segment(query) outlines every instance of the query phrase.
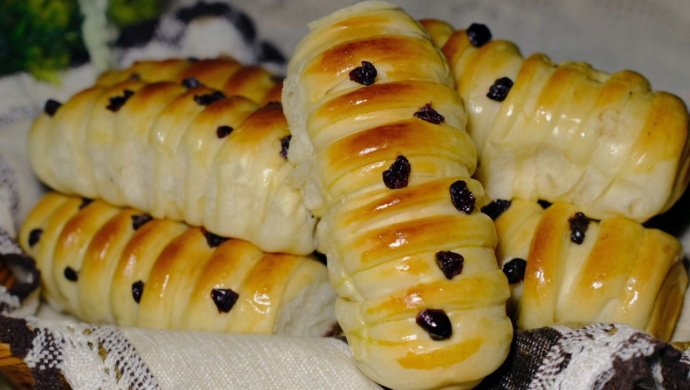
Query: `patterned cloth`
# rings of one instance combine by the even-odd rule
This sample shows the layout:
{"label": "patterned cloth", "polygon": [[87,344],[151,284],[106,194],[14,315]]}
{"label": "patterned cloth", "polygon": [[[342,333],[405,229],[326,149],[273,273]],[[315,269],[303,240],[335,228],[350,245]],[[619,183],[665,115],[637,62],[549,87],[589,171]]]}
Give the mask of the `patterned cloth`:
{"label": "patterned cloth", "polygon": [[[94,81],[97,71],[90,64],[65,72],[60,86],[40,84],[24,74],[0,80],[3,98],[0,102],[0,290],[0,369],[20,387],[95,389],[167,389],[171,388],[200,389],[230,388],[255,389],[277,388],[284,389],[380,389],[357,370],[346,343],[337,338],[289,338],[278,336],[237,335],[149,330],[85,324],[55,313],[45,305],[39,306],[38,289],[39,274],[32,259],[23,254],[13,239],[18,225],[44,190],[31,173],[25,154],[27,129],[47,98],[65,99]],[[587,326],[557,326],[516,333],[510,354],[503,366],[479,386],[488,389],[608,389],[647,388],[689,389],[690,353],[623,325],[611,324],[594,324]],[[214,2],[173,9],[158,20],[121,33],[113,60],[117,66],[125,66],[137,59],[176,56],[210,57],[225,53],[248,63],[259,63],[278,73],[283,71],[285,56],[274,45],[262,39],[251,17],[226,2]],[[264,0],[245,5],[255,11],[271,6],[280,11],[263,21],[280,31],[280,24],[297,23],[291,17],[302,11],[291,9],[282,1]],[[490,6],[472,5],[477,14],[491,17]],[[690,315],[686,312],[679,327],[687,338]],[[319,14],[336,9],[336,2],[326,2]],[[406,8],[413,13],[421,6],[408,1]],[[460,2],[445,2],[453,10]],[[312,19],[313,9],[309,9],[304,18]],[[208,36],[224,38],[209,41]]]}
{"label": "patterned cloth", "polygon": [[[20,367],[25,383],[35,388],[120,389],[195,388],[343,388],[359,389],[378,388],[355,369],[345,342],[335,338],[293,339],[278,336],[226,335],[204,333],[161,331],[100,326],[68,321],[56,321],[0,316],[0,344],[8,344],[12,355],[21,359]],[[510,355],[502,367],[484,381],[478,388],[487,389],[621,389],[642,388],[690,389],[690,350],[685,352],[624,325],[594,324],[577,328],[559,326],[516,332]]]}
{"label": "patterned cloth", "polygon": [[196,332],[161,331],[110,326],[96,326],[72,321],[29,318],[16,318],[0,316],[0,345],[9,345],[12,355],[20,359],[14,363],[16,373],[10,377],[30,387],[40,389],[185,389],[318,389],[332,388],[336,383],[340,389],[379,389],[355,368],[346,344],[337,338],[290,338],[278,336],[217,334]]}
{"label": "patterned cloth", "polygon": [[500,369],[482,383],[482,388],[491,389],[620,389],[641,388],[690,389],[689,371],[690,367],[690,351],[683,351],[624,325],[610,324],[594,324],[582,327],[555,326],[534,330],[517,332],[507,361]]}

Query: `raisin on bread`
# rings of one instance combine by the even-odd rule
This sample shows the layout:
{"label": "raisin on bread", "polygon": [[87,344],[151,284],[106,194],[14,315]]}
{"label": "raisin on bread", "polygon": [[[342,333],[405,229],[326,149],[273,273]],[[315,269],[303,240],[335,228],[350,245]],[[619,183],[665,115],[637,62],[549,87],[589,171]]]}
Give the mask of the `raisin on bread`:
{"label": "raisin on bread", "polygon": [[290,61],[282,99],[293,136],[289,158],[295,163],[295,182],[301,185],[308,207],[321,218],[316,229],[320,250],[327,255],[331,281],[338,294],[335,313],[361,370],[378,383],[391,388],[473,387],[498,367],[508,354],[513,330],[504,305],[509,295],[508,281],[497,266],[495,255],[496,235],[491,220],[478,209],[486,199],[480,183],[470,178],[476,165],[476,150],[464,128],[466,119],[446,61],[417,22],[395,6],[382,2],[365,2],[337,12],[311,24],[311,31],[299,44]]}
{"label": "raisin on bread", "polygon": [[274,333],[305,336],[321,336],[328,333],[335,324],[333,305],[335,294],[329,283],[326,267],[312,256],[266,253],[247,241],[218,236],[198,227],[191,227],[179,222],[153,218],[149,215],[130,208],[118,208],[98,200],[93,201],[52,192],[45,195],[30,213],[22,225],[19,238],[20,244],[36,261],[40,272],[44,296],[51,305],[92,323],[114,323],[119,325],[166,329],[185,329],[223,332]]}
{"label": "raisin on bread", "polygon": [[670,208],[685,190],[690,179],[689,164],[688,112],[684,103],[672,94],[652,90],[648,81],[640,74],[627,70],[608,74],[580,61],[555,64],[545,55],[537,53],[524,58],[515,44],[509,41],[492,39],[489,29],[482,24],[473,24],[468,29],[455,31],[446,22],[426,19],[423,23],[450,62],[458,91],[464,100],[468,115],[468,130],[477,145],[479,157],[477,177],[484,185],[488,195],[495,199],[520,199],[570,202],[594,219],[622,216],[642,222]]}
{"label": "raisin on bread", "polygon": [[[261,104],[241,95],[229,95],[200,83],[189,83],[189,77],[179,81],[145,81],[146,71],[138,69],[143,76],[118,80],[113,84],[102,82],[77,94],[63,104],[53,101],[47,102],[45,112],[36,119],[29,135],[29,158],[36,175],[49,186],[60,192],[95,199],[102,199],[113,205],[131,207],[148,213],[157,218],[166,218],[204,227],[215,234],[248,240],[265,251],[307,254],[315,249],[314,234],[315,219],[305,207],[301,193],[288,183],[292,169],[287,159],[290,142],[290,133],[279,102]],[[156,68],[166,69],[168,61],[146,63],[154,76]],[[197,68],[196,77],[207,82]],[[171,63],[188,65],[188,61],[179,60]],[[161,76],[176,78],[162,71]]]}
{"label": "raisin on bread", "polygon": [[497,258],[511,285],[510,307],[518,326],[523,329],[531,329],[558,323],[624,323],[649,333],[663,340],[670,340],[681,309],[688,283],[688,273],[682,261],[683,255],[681,244],[675,237],[656,229],[645,228],[640,223],[619,216],[594,221],[571,204],[556,202],[545,209],[536,202],[514,199],[510,201],[496,201],[484,209],[494,217],[499,241],[497,248]]}

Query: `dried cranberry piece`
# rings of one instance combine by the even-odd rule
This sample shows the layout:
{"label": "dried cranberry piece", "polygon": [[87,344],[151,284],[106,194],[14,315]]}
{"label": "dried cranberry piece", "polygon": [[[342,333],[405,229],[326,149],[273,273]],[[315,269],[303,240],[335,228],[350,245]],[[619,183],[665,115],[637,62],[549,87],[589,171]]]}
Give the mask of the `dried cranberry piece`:
{"label": "dried cranberry piece", "polygon": [[418,313],[416,319],[416,323],[427,332],[432,339],[436,341],[444,340],[450,338],[452,335],[452,325],[445,311],[438,309],[425,309]]}
{"label": "dried cranberry piece", "polygon": [[281,147],[280,155],[282,158],[287,159],[290,143],[291,139],[291,135],[286,135],[288,136],[285,136],[280,139]]}
{"label": "dried cranberry piece", "polygon": [[67,266],[64,270],[64,277],[68,280],[72,282],[76,282],[78,279],[78,273],[71,267]]}
{"label": "dried cranberry piece", "polygon": [[217,308],[219,313],[227,313],[232,309],[240,295],[231,289],[226,289],[214,288],[211,292],[211,297],[215,304]]}
{"label": "dried cranberry piece", "polygon": [[585,234],[589,226],[590,220],[583,212],[578,212],[568,220],[570,226],[571,232],[570,238],[572,242],[579,245],[583,242],[585,238]]}
{"label": "dried cranberry piece", "polygon": [[125,89],[120,96],[109,97],[109,103],[106,107],[109,111],[115,112],[119,111],[121,107],[125,104],[130,97],[134,95],[134,92],[128,89]]}
{"label": "dried cranberry piece", "polygon": [[401,155],[399,155],[389,168],[382,172],[383,181],[387,188],[392,189],[397,189],[406,187],[408,184],[409,178],[411,171],[411,166],[407,158]]}
{"label": "dried cranberry piece", "polygon": [[133,230],[137,230],[142,226],[153,219],[152,216],[146,214],[142,214],[140,215],[132,215],[131,217]]}
{"label": "dried cranberry piece", "polygon": [[464,262],[464,257],[457,253],[450,251],[440,251],[435,254],[437,264],[447,279],[451,280],[453,277],[462,273]]}
{"label": "dried cranberry piece", "polygon": [[377,75],[377,71],[373,64],[367,61],[362,61],[360,67],[355,68],[349,72],[349,79],[360,84],[365,85],[370,85],[374,83]]}
{"label": "dried cranberry piece", "polygon": [[466,31],[468,38],[469,42],[475,47],[481,47],[492,39],[492,35],[489,28],[486,25],[478,23],[472,23]]}
{"label": "dried cranberry piece", "polygon": [[208,245],[213,248],[219,246],[223,243],[228,240],[228,238],[220,236],[210,232],[206,231],[204,231],[204,235]]}
{"label": "dried cranberry piece", "polygon": [[230,126],[226,125],[220,125],[216,130],[216,134],[219,139],[221,139],[231,134],[234,129]]}
{"label": "dried cranberry piece", "polygon": [[503,265],[503,271],[507,278],[509,283],[512,284],[518,283],[524,279],[527,261],[521,258],[514,258]]}
{"label": "dried cranberry piece", "polygon": [[221,91],[215,91],[207,94],[198,95],[194,95],[193,99],[196,103],[203,106],[207,106],[217,101],[225,98],[225,96]]}
{"label": "dried cranberry piece", "polygon": [[40,240],[43,230],[39,228],[30,231],[28,239],[28,243],[30,247],[32,247],[37,244]]}
{"label": "dried cranberry piece", "polygon": [[432,103],[427,103],[417,111],[414,115],[416,117],[423,120],[434,124],[438,124],[443,123],[445,119],[443,115],[442,115],[432,108]]}
{"label": "dried cranberry piece", "polygon": [[192,77],[185,78],[182,82],[182,84],[185,88],[190,89],[200,87],[203,85],[199,80],[192,76]]}
{"label": "dried cranberry piece", "polygon": [[145,285],[143,281],[140,280],[132,284],[131,288],[132,294],[134,300],[137,304],[140,303],[141,297],[142,297]]}
{"label": "dried cranberry piece", "polygon": [[81,204],[80,202],[79,208],[80,210],[86,207],[92,203],[93,201],[93,199],[85,198],[83,198]]}
{"label": "dried cranberry piece", "polygon": [[462,180],[459,180],[451,184],[450,188],[450,192],[451,200],[453,204],[456,209],[467,214],[471,214],[474,210],[475,206],[475,197],[469,189],[466,182]]}
{"label": "dried cranberry piece", "polygon": [[49,99],[45,102],[44,107],[44,112],[51,117],[54,116],[57,111],[62,105],[63,104],[58,101],[53,99]]}
{"label": "dried cranberry piece", "polygon": [[537,202],[542,208],[542,209],[546,209],[552,205],[552,203],[546,200],[542,199],[538,199]]}
{"label": "dried cranberry piece", "polygon": [[511,200],[498,199],[491,202],[485,206],[481,208],[481,212],[489,216],[494,221],[500,217],[504,212],[508,210],[511,205]]}
{"label": "dried cranberry piece", "polygon": [[504,101],[513,85],[513,81],[507,77],[502,77],[494,81],[496,82],[489,88],[489,91],[486,96],[490,99],[501,102]]}

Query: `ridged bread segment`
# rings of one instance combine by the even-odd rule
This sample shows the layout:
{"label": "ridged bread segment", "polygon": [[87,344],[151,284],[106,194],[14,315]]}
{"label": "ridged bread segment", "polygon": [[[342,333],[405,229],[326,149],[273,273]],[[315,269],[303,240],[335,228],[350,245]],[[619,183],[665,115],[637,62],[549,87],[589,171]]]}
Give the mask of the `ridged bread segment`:
{"label": "ridged bread segment", "polygon": [[363,2],[311,23],[311,32],[300,42],[289,64],[282,100],[292,135],[289,159],[295,163],[294,182],[301,190],[312,213],[321,218],[317,226],[319,249],[327,255],[331,283],[337,291],[336,315],[361,370],[375,381],[389,388],[408,389],[450,387],[471,388],[495,370],[507,356],[512,336],[512,326],[504,308],[510,291],[504,274],[498,269],[494,252],[496,237],[492,221],[478,210],[487,200],[480,183],[470,178],[476,167],[476,149],[465,129],[466,117],[445,59],[419,24],[395,6],[382,2]]}
{"label": "ridged bread segment", "polygon": [[168,220],[156,219],[138,210],[116,207],[99,200],[89,201],[81,198],[50,192],[42,198],[21,226],[19,241],[23,249],[34,258],[41,273],[44,297],[58,310],[65,311],[85,321],[148,328],[272,334],[276,333],[297,336],[322,336],[331,332],[335,324],[334,303],[335,293],[329,284],[326,266],[312,256],[267,253],[247,241],[214,235],[203,229]]}
{"label": "ridged bread segment", "polygon": [[314,235],[316,220],[306,207],[299,191],[289,184],[292,166],[287,160],[290,144],[290,133],[280,104],[282,81],[259,67],[245,67],[229,57],[203,60],[170,60],[137,62],[128,69],[107,72],[100,77],[94,86],[79,93],[63,103],[49,102],[45,111],[35,120],[29,135],[29,159],[38,177],[49,186],[63,193],[104,200],[111,204],[141,210],[157,218],[164,218],[202,227],[218,235],[248,240],[265,251],[304,255],[313,252],[316,246]]}
{"label": "ridged bread segment", "polygon": [[[571,204],[557,202],[544,209],[535,202],[513,198],[508,208],[495,221],[499,242],[497,254],[502,270],[517,275],[511,285],[511,310],[519,327],[523,329],[532,329],[559,323],[624,323],[649,333],[664,340],[670,339],[679,316],[688,282],[688,274],[682,260],[682,246],[676,238],[658,229],[647,228],[635,221],[621,217],[593,220],[584,215],[578,217],[579,209]],[[523,280],[510,262],[520,261],[526,261]],[[587,218],[586,224],[577,223],[578,218]],[[582,240],[573,240],[573,234],[582,236]]]}
{"label": "ridged bread segment", "polygon": [[[474,45],[469,38],[477,33],[459,29],[450,35],[451,25],[437,20],[425,20],[424,24],[448,58],[458,90],[468,110],[468,131],[477,144],[480,164],[476,177],[485,185],[487,193],[493,199],[522,199],[572,203],[592,218],[624,217],[642,222],[669,209],[679,198],[690,182],[690,143],[687,107],[678,97],[666,92],[654,90],[643,76],[628,69],[608,74],[585,63],[572,61],[555,64],[545,55],[537,53],[524,57],[513,42],[494,39]],[[490,90],[501,84],[505,91],[504,96],[491,95]]]}

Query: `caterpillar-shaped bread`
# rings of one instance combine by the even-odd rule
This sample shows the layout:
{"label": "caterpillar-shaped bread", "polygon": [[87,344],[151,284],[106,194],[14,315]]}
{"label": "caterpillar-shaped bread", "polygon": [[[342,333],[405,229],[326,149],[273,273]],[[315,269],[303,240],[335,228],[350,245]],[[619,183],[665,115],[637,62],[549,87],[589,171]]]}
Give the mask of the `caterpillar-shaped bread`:
{"label": "caterpillar-shaped bread", "polygon": [[644,221],[668,209],[680,196],[687,186],[689,178],[688,110],[678,97],[668,93],[653,91],[645,77],[628,70],[609,74],[593,69],[590,65],[579,62],[565,62],[556,66],[542,53],[523,58],[517,46],[511,42],[491,39],[491,33],[485,25],[474,24],[466,30],[454,31],[447,23],[427,19],[423,22],[446,55],[452,67],[458,91],[463,99],[468,113],[468,130],[477,145],[479,156],[478,178],[491,198],[560,201],[574,204],[587,215],[596,218],[623,216],[639,221]]}
{"label": "caterpillar-shaped bread", "polygon": [[606,218],[600,221],[591,219],[572,205],[560,202],[543,207],[536,202],[515,199],[511,201],[498,200],[482,209],[494,218],[498,236],[497,257],[511,284],[511,310],[520,328],[531,329],[558,323],[588,323],[599,322],[628,324],[665,340],[670,340],[680,312],[688,282],[688,273],[682,261],[683,254],[681,245],[676,238],[660,230],[646,228],[637,222],[621,217]]}
{"label": "caterpillar-shaped bread", "polygon": [[29,255],[33,256],[41,273],[43,294],[52,305],[73,314],[84,321],[166,329],[187,329],[226,332],[276,333],[317,336],[325,335],[335,324],[333,305],[335,294],[330,286],[326,266],[309,256],[266,253],[244,240],[222,238],[199,228],[168,220],[156,219],[133,209],[115,207],[99,200],[93,201],[52,192],[44,196],[25,219],[20,230],[19,243]]}
{"label": "caterpillar-shaped bread", "polygon": [[[245,97],[225,94],[199,82],[224,69],[230,74],[243,72],[234,68],[231,60],[203,62],[173,61],[142,63],[130,70],[139,75],[111,85],[103,81],[75,95],[64,104],[48,100],[44,113],[36,119],[29,136],[29,156],[32,167],[40,179],[58,192],[102,199],[111,204],[130,207],[150,213],[154,217],[184,221],[189,224],[204,227],[215,234],[248,240],[266,251],[306,254],[315,250],[314,233],[315,220],[305,207],[300,192],[285,184],[292,169],[286,158],[290,136],[280,103],[271,102],[261,105]],[[186,76],[182,82],[166,81],[147,83],[144,79],[172,66],[178,73],[163,71],[158,75],[174,78]],[[188,74],[169,64],[189,67]],[[210,64],[201,69],[197,64]]]}
{"label": "caterpillar-shaped bread", "polygon": [[419,24],[395,6],[382,2],[365,2],[337,12],[312,24],[310,33],[301,41],[290,62],[283,92],[283,102],[293,136],[289,158],[296,163],[296,182],[301,182],[309,207],[321,219],[317,227],[318,247],[327,255],[330,280],[337,292],[336,315],[361,370],[377,382],[394,389],[451,387],[472,387],[497,368],[508,354],[513,329],[504,307],[510,292],[505,275],[498,269],[494,252],[496,237],[492,221],[478,210],[486,199],[480,183],[470,178],[475,168],[476,152],[469,135],[464,131],[465,115],[445,60]]}

